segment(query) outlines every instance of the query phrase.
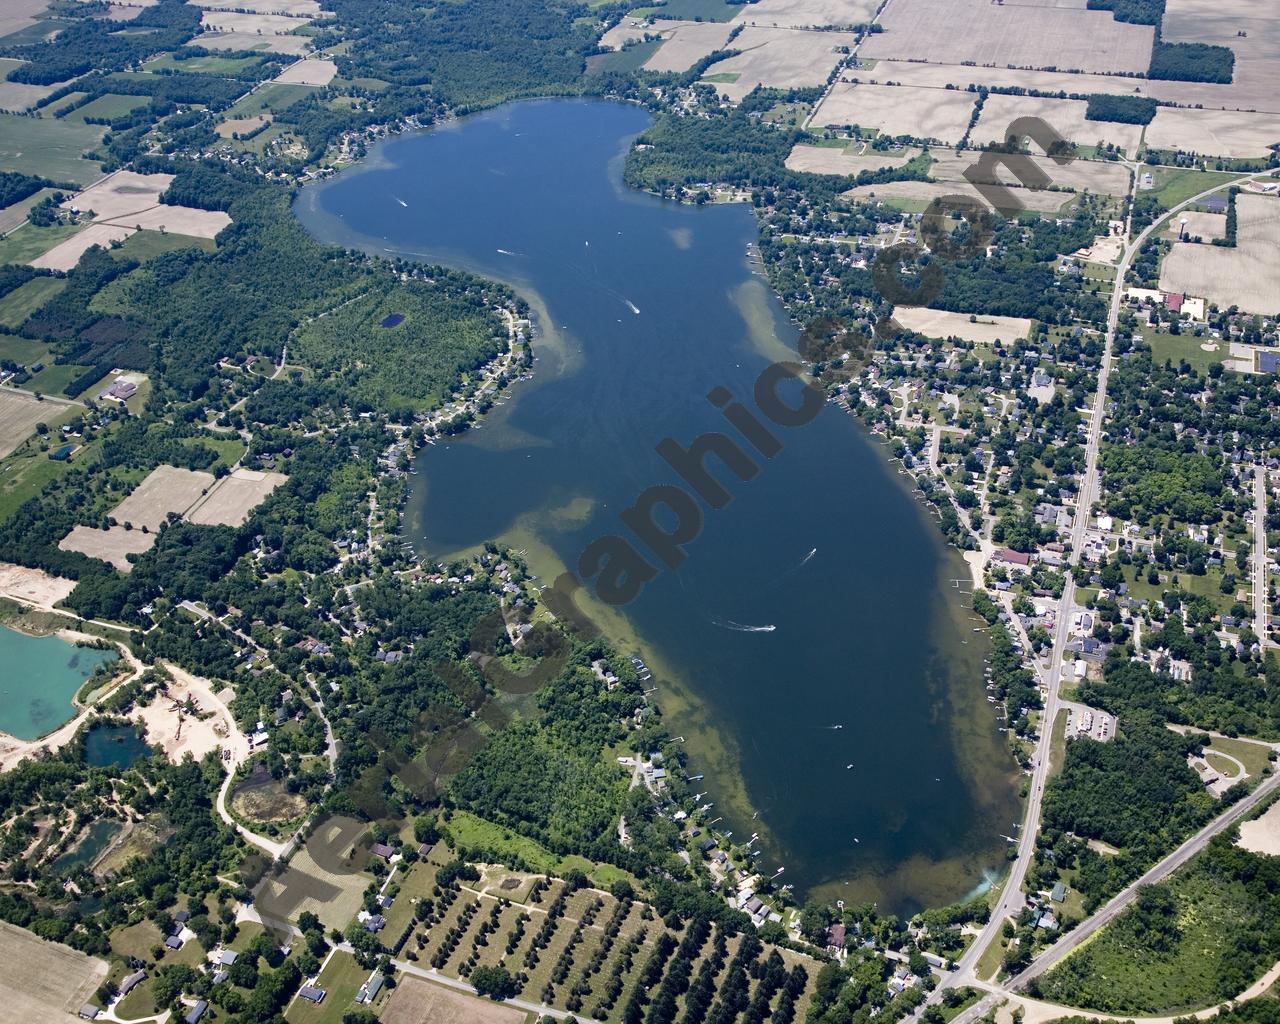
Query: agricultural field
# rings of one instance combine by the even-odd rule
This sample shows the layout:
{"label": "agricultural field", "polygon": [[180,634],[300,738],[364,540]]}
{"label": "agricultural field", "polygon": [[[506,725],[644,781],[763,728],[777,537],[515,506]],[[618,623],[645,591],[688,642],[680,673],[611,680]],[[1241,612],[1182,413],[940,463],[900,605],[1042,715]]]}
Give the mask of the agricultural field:
{"label": "agricultural field", "polygon": [[217,126],[216,130],[218,135],[223,138],[231,138],[237,135],[247,135],[264,128],[272,122],[272,116],[269,112],[253,116],[230,119],[221,121]]}
{"label": "agricultural field", "polygon": [[85,1004],[107,975],[107,966],[104,962],[57,943],[44,941],[32,933],[0,921],[0,1001],[8,1018],[30,1024],[64,1024]]}
{"label": "agricultural field", "polygon": [[[965,182],[934,182],[904,181],[858,186],[843,193],[849,198],[862,200],[876,198],[888,201],[904,201],[914,205],[901,207],[905,210],[921,211],[936,198],[951,195],[969,196],[982,205],[988,205],[985,196],[975,187]],[[1020,188],[1013,190],[1013,195],[1027,209],[1048,213],[1058,213],[1075,200],[1075,194],[1069,192],[1039,191]]]}
{"label": "agricultural field", "polygon": [[1153,27],[1119,22],[1109,12],[1016,5],[993,5],[987,0],[893,0],[879,19],[884,31],[870,36],[859,54],[870,59],[892,59],[947,64],[975,63],[985,65],[1056,69],[1100,73],[1145,72],[1149,66],[1154,34]]}
{"label": "agricultural field", "polygon": [[58,89],[60,85],[33,85],[7,81],[6,76],[24,62],[13,58],[0,58],[0,111],[19,113],[28,111],[39,101]]}
{"label": "agricultural field", "polygon": [[0,114],[0,169],[44,176],[54,181],[84,184],[101,176],[101,164],[84,158],[85,153],[97,147],[105,131],[104,127],[57,120]]}
{"label": "agricultural field", "polygon": [[978,122],[971,131],[971,141],[978,146],[1004,141],[1009,127],[1019,117],[1035,117],[1041,119],[1065,139],[1079,146],[1109,144],[1117,147],[1130,157],[1136,156],[1142,139],[1143,126],[1088,120],[1085,116],[1087,105],[1086,101],[1024,96],[996,95],[988,95]]}
{"label": "agricultural field", "polygon": [[877,0],[758,0],[758,2],[745,6],[734,22],[742,24],[794,28],[852,28],[870,23],[878,6]]}
{"label": "agricultural field", "polygon": [[[1206,242],[1225,237],[1226,215],[1189,210],[1181,213],[1170,220],[1163,234],[1170,239],[1177,239],[1182,231],[1190,238],[1200,237]],[[1185,225],[1181,222],[1185,220]]]}
{"label": "agricultural field", "polygon": [[1032,322],[1025,318],[985,315],[980,316],[918,307],[900,307],[895,308],[894,319],[904,327],[931,338],[943,338],[954,337],[979,344],[989,345],[998,341],[1007,344],[1028,337]]}
{"label": "agricultural field", "polygon": [[524,1011],[450,989],[413,976],[402,977],[380,1015],[383,1024],[521,1024],[527,1019]]}
{"label": "agricultural field", "polygon": [[1191,151],[1206,156],[1234,159],[1269,157],[1271,147],[1280,143],[1280,114],[1265,114],[1237,111],[1188,109],[1161,107],[1146,130],[1145,141],[1148,146],[1155,149]]}
{"label": "agricultural field", "polygon": [[[239,10],[251,13],[313,18],[325,16],[317,0],[236,0],[234,7]],[[224,0],[191,0],[193,7],[223,8],[227,6]]]}
{"label": "agricultural field", "polygon": [[131,554],[140,555],[153,547],[157,539],[156,533],[131,530],[123,526],[115,526],[103,529],[77,525],[59,542],[59,549],[66,551],[74,551],[108,563],[121,572],[128,574],[133,566],[127,557]]}
{"label": "agricultural field", "polygon": [[311,50],[311,41],[309,37],[301,35],[258,35],[246,32],[206,32],[200,36],[200,45],[209,50],[233,52],[268,52],[302,57]]}
{"label": "agricultural field", "polygon": [[367,850],[359,843],[367,830],[367,825],[352,818],[333,817],[316,827],[307,843],[292,858],[285,871],[268,882],[259,894],[258,905],[265,913],[272,914],[273,908],[286,909],[292,918],[308,910],[316,914],[327,928],[345,928],[360,910],[363,891],[372,876],[364,871],[368,860]]}
{"label": "agricultural field", "polygon": [[143,263],[161,254],[184,248],[198,248],[209,253],[216,249],[216,244],[211,238],[195,237],[189,234],[172,234],[155,230],[143,230],[134,233],[124,240],[122,244],[112,250],[112,254],[119,259],[132,259]]}
{"label": "agricultural field", "polygon": [[309,23],[310,17],[295,17],[283,15],[255,13],[220,9],[216,10],[206,9],[200,20],[206,34],[215,33],[233,33],[260,36],[264,38],[289,34]]}
{"label": "agricultural field", "polygon": [[181,515],[193,506],[216,483],[213,474],[161,465],[152,471],[110,514],[119,523],[156,530],[163,524],[170,512]]}
{"label": "agricultural field", "polygon": [[[1075,160],[1064,165],[1046,157],[1030,157],[1032,163],[1043,172],[1050,182],[1050,188],[1092,193],[1096,195],[1124,196],[1128,194],[1131,182],[1130,172],[1123,164],[1098,161]],[[929,174],[940,181],[967,182],[965,171],[977,164],[977,155],[970,153],[961,154],[943,153],[937,156]],[[1003,162],[996,162],[991,167],[993,172],[985,176],[984,181],[1022,187],[1020,180]],[[1069,197],[1062,195],[1062,201]]]}
{"label": "agricultural field", "polygon": [[286,481],[287,477],[279,473],[237,469],[220,480],[208,493],[206,497],[189,510],[186,516],[189,522],[205,525],[239,526],[247,519],[251,511],[269,496],[272,491]]}
{"label": "agricultural field", "polygon": [[723,47],[731,27],[721,22],[657,22],[651,31],[661,31],[665,39],[654,54],[643,64],[647,70],[681,72],[685,71],[712,52]]}
{"label": "agricultural field", "polygon": [[133,228],[103,223],[92,223],[78,230],[35,258],[27,260],[33,267],[58,271],[67,271],[74,268],[84,253],[94,246],[109,248],[114,242],[122,241],[133,233]]}
{"label": "agricultural field", "polygon": [[108,93],[96,98],[86,105],[77,108],[65,117],[65,121],[87,123],[89,118],[112,119],[126,115],[141,107],[147,106],[149,101],[147,97],[112,94]]}
{"label": "agricultural field", "polygon": [[838,82],[815,112],[813,123],[817,126],[854,126],[892,136],[909,136],[919,139],[935,139],[945,144],[956,144],[963,138],[976,102],[976,95],[960,91]]}
{"label": "agricultural field", "polygon": [[268,83],[243,98],[227,111],[225,117],[234,118],[255,116],[264,112],[279,114],[293,104],[311,95],[313,91],[312,87],[300,85]]}
{"label": "agricultural field", "polygon": [[743,51],[738,55],[712,65],[707,74],[738,74],[737,80],[718,84],[717,91],[736,102],[759,85],[784,89],[821,86],[843,55],[836,48],[853,46],[856,37],[846,32],[808,32],[804,30],[746,27],[735,40],[732,49]]}
{"label": "agricultural field", "polygon": [[41,401],[36,398],[8,388],[0,388],[0,458],[5,457],[18,448],[36,430],[38,423],[48,423],[66,411],[67,407],[61,404]]}
{"label": "agricultural field", "polygon": [[1238,240],[1236,249],[1176,242],[1162,264],[1159,282],[1161,289],[1200,296],[1222,307],[1234,305],[1250,313],[1280,314],[1280,291],[1274,283],[1280,279],[1280,199],[1241,193],[1237,198]]}
{"label": "agricultural field", "polygon": [[277,84],[290,84],[312,86],[327,86],[337,74],[337,67],[333,61],[325,59],[308,59],[294,64],[287,68],[272,81]]}
{"label": "agricultural field", "polygon": [[21,326],[33,313],[61,291],[66,285],[65,280],[52,277],[36,277],[26,282],[0,299],[0,327],[15,329]]}
{"label": "agricultural field", "polygon": [[920,153],[920,149],[910,148],[893,153],[866,148],[861,152],[857,152],[866,145],[862,143],[843,143],[838,146],[797,144],[788,157],[786,163],[788,169],[800,172],[853,176],[862,171],[903,166]]}
{"label": "agricultural field", "polygon": [[212,55],[196,56],[181,60],[176,59],[172,54],[166,54],[147,63],[144,67],[147,72],[167,71],[194,74],[232,75],[260,62],[261,57],[224,57]]}

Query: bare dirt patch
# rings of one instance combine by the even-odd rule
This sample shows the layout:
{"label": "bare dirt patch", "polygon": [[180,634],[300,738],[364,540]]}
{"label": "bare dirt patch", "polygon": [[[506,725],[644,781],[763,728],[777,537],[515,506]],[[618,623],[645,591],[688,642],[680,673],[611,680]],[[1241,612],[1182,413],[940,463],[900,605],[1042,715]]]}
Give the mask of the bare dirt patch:
{"label": "bare dirt patch", "polygon": [[270,495],[273,490],[287,480],[285,474],[238,469],[219,481],[206,497],[187,513],[188,520],[196,524],[238,526],[246,520],[253,509]]}
{"label": "bare dirt patch", "polygon": [[1146,142],[1150,147],[1158,149],[1180,149],[1206,155],[1245,159],[1268,156],[1272,146],[1280,142],[1280,115],[1236,111],[1188,109],[1161,107],[1147,129]]}
{"label": "bare dirt patch", "polygon": [[82,1008],[107,975],[107,963],[60,944],[44,941],[32,933],[0,921],[0,1005],[4,1006],[6,1019],[32,1024],[65,1024]]}
{"label": "bare dirt patch", "polygon": [[68,271],[74,268],[83,254],[95,245],[108,249],[112,242],[124,240],[135,231],[132,227],[124,227],[117,225],[94,223],[56,245],[29,263],[35,268]]}
{"label": "bare dirt patch", "polygon": [[273,778],[263,767],[262,771],[256,771],[237,786],[231,794],[231,808],[238,816],[255,824],[269,824],[292,821],[304,815],[308,805],[300,795],[289,792],[282,782]]}
{"label": "bare dirt patch", "polygon": [[855,175],[864,170],[877,170],[887,167],[900,167],[920,153],[919,149],[907,149],[892,153],[873,150],[868,148],[862,153],[857,152],[858,144],[854,143],[842,148],[820,146],[796,145],[785,162],[788,169],[799,172],[839,175]]}
{"label": "bare dirt patch", "polygon": [[527,1016],[523,1011],[475,996],[468,995],[412,976],[402,976],[380,1016],[384,1024],[521,1024]]}
{"label": "bare dirt patch", "polygon": [[1086,101],[1023,96],[989,95],[982,113],[970,136],[971,141],[978,146],[1005,141],[1009,126],[1020,117],[1035,117],[1041,119],[1067,140],[1081,146],[1091,146],[1103,143],[1117,146],[1129,156],[1136,156],[1142,136],[1142,126],[1088,120],[1085,116],[1087,105]]}
{"label": "bare dirt patch", "polygon": [[212,239],[232,222],[230,216],[222,211],[209,211],[181,206],[160,204],[143,211],[127,215],[112,221],[111,224],[127,228],[139,228],[145,230],[153,230],[191,237]]}
{"label": "bare dirt patch", "polygon": [[192,507],[216,482],[215,477],[209,473],[162,465],[153,470],[110,514],[121,524],[128,523],[137,528],[145,526],[152,530],[158,529],[165,521],[169,513],[182,514]]}
{"label": "bare dirt patch", "polygon": [[1117,22],[1109,12],[1042,7],[996,5],[987,0],[895,0],[884,10],[879,23],[885,30],[869,37],[859,53],[873,59],[917,60],[945,64],[971,62],[981,65],[1025,67],[1090,72],[1145,72],[1149,64],[1154,35],[1153,27]]}
{"label": "bare dirt patch", "polygon": [[296,84],[318,86],[326,86],[337,75],[337,65],[331,60],[315,58],[298,62],[287,68],[272,81],[278,84]]}
{"label": "bare dirt patch", "polygon": [[946,144],[957,144],[964,135],[976,101],[975,94],[959,91],[838,82],[815,112],[813,124],[821,126],[858,126],[892,136],[909,136],[919,139],[934,139]]}
{"label": "bare dirt patch", "polygon": [[61,550],[79,552],[89,557],[105,561],[123,573],[130,573],[133,566],[127,556],[131,554],[141,554],[153,547],[158,536],[153,532],[127,529],[123,526],[110,527],[106,530],[77,525],[58,543]]}
{"label": "bare dirt patch", "polygon": [[856,38],[850,33],[825,31],[821,32],[755,27],[746,27],[734,41],[732,49],[742,51],[739,55],[712,65],[707,74],[714,75],[736,73],[740,77],[734,82],[716,84],[717,91],[733,100],[739,100],[759,85],[786,89],[821,86],[843,56],[836,48],[853,46]]}
{"label": "bare dirt patch", "polygon": [[177,763],[188,753],[199,762],[206,754],[228,747],[233,748],[233,758],[238,761],[237,750],[246,753],[248,744],[236,726],[226,706],[216,699],[210,682],[166,663],[165,668],[174,679],[166,693],[159,693],[151,703],[139,709],[135,717],[145,728],[147,742],[160,747],[171,761]]}
{"label": "bare dirt patch", "polygon": [[44,610],[50,610],[57,603],[65,599],[75,589],[76,581],[54,576],[41,570],[0,562],[0,596],[17,602]]}
{"label": "bare dirt patch", "polygon": [[0,11],[0,36],[10,35],[36,23],[38,15],[48,7],[48,0],[6,0]]}
{"label": "bare dirt patch", "polygon": [[[660,31],[666,39],[644,65],[647,70],[682,72],[688,70],[698,61],[725,45],[731,26],[722,22],[659,22],[650,31]],[[636,35],[634,29],[629,29],[629,37],[643,39],[644,31]]]}
{"label": "bare dirt patch", "polygon": [[1160,289],[1203,297],[1221,307],[1235,305],[1248,312],[1270,315],[1280,313],[1280,289],[1275,286],[1280,277],[1280,199],[1242,194],[1237,197],[1238,243],[1235,249],[1176,242],[1162,265],[1159,282]]}
{"label": "bare dirt patch", "polygon": [[954,337],[980,344],[992,344],[998,341],[1008,344],[1028,336],[1031,328],[1031,321],[1025,318],[985,315],[973,316],[967,314],[916,307],[896,307],[894,317],[903,327],[931,338],[943,338]]}
{"label": "bare dirt patch", "polygon": [[31,436],[40,422],[48,422],[66,410],[67,406],[37,400],[34,396],[5,389],[0,391],[0,458],[7,456]]}
{"label": "bare dirt patch", "polygon": [[1237,844],[1252,852],[1273,856],[1280,856],[1280,803],[1276,803],[1257,819],[1241,823],[1239,827],[1240,837]]}

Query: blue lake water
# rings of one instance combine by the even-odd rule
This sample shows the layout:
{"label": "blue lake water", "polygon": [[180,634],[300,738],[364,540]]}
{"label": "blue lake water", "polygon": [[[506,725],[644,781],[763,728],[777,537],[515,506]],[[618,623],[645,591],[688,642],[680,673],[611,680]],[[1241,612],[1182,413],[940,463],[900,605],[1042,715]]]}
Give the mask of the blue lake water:
{"label": "blue lake water", "polygon": [[[879,445],[852,419],[830,406],[806,427],[778,431],[785,448],[748,482],[720,473],[733,501],[707,517],[680,570],[662,573],[625,612],[624,648],[636,643],[657,670],[668,725],[685,738],[700,785],[738,838],[760,831],[764,868],[786,865],[786,878],[803,893],[878,901],[900,910],[959,898],[1004,864],[1004,840],[1018,811],[1011,761],[983,696],[982,639],[953,580],[969,576]],[[548,580],[602,534],[627,532],[618,516],[649,485],[681,483],[654,446],[667,436],[686,446],[704,431],[732,431],[706,395],[721,386],[752,408],[755,380],[772,361],[794,356],[796,332],[746,255],[757,234],[753,213],[743,205],[683,207],[629,191],[619,181],[623,153],[649,116],[634,106],[582,101],[524,102],[377,146],[364,164],[302,194],[295,209],[307,228],[325,241],[462,267],[512,284],[535,306],[540,327],[534,380],[518,384],[477,430],[424,451],[405,523],[420,550],[440,557],[499,537],[528,550],[532,566]]]}
{"label": "blue lake water", "polygon": [[34,740],[54,730],[71,719],[75,712],[72,698],[99,665],[114,660],[117,656],[114,652],[79,647],[56,636],[35,637],[0,626],[0,730],[22,740]]}

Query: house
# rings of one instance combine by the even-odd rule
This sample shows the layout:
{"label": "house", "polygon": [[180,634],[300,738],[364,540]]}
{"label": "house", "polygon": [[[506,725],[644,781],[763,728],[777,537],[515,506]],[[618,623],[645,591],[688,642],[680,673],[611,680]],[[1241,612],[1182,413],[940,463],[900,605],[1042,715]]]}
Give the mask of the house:
{"label": "house", "polygon": [[229,972],[222,970],[216,970],[212,976],[212,985],[218,985],[223,983],[229,978]]}
{"label": "house", "polygon": [[829,951],[836,952],[843,950],[846,936],[846,927],[842,922],[829,927],[826,939],[826,946]]}
{"label": "house", "polygon": [[146,978],[146,972],[143,970],[138,970],[123,978],[119,984],[119,993],[121,997],[125,996],[139,983]]}
{"label": "house", "polygon": [[390,861],[394,853],[393,848],[384,843],[376,843],[372,845],[370,852],[374,856],[379,857],[386,861]]}
{"label": "house", "polygon": [[190,918],[190,912],[183,910],[174,914],[174,921],[180,924],[185,924]]}
{"label": "house", "polygon": [[417,850],[417,854],[420,859],[424,859],[428,857],[433,849],[433,845],[428,843],[421,843]]}
{"label": "house", "polygon": [[179,950],[183,947],[183,940],[176,934],[167,937],[165,941],[165,946],[170,949]]}
{"label": "house", "polygon": [[227,949],[223,949],[218,952],[215,957],[215,961],[219,966],[226,967],[232,966],[236,961],[239,954],[235,951]]}
{"label": "house", "polygon": [[1057,881],[1051,892],[1051,899],[1055,902],[1061,903],[1065,900],[1066,888],[1062,881]]}
{"label": "house", "polygon": [[356,1003],[371,1004],[380,992],[385,980],[383,974],[374,971],[361,987],[356,996]]}
{"label": "house", "polygon": [[197,1024],[201,1019],[207,1010],[209,1004],[204,1000],[197,1000],[192,1008],[184,1018],[185,1024]]}
{"label": "house", "polygon": [[300,997],[318,1005],[324,1000],[326,993],[324,989],[308,984],[302,986],[298,993]]}
{"label": "house", "polygon": [[1006,548],[998,552],[996,557],[1002,561],[1013,565],[1028,566],[1031,560],[1030,554],[1016,551]]}
{"label": "house", "polygon": [[392,908],[393,901],[392,897],[388,896],[382,896],[379,900],[379,907],[384,910]]}
{"label": "house", "polygon": [[385,918],[381,915],[370,915],[364,922],[364,928],[371,933],[375,933],[382,930],[386,924]]}
{"label": "house", "polygon": [[78,1015],[81,1019],[90,1020],[96,1020],[101,1011],[96,1007],[91,1004],[86,1004],[79,1010]]}

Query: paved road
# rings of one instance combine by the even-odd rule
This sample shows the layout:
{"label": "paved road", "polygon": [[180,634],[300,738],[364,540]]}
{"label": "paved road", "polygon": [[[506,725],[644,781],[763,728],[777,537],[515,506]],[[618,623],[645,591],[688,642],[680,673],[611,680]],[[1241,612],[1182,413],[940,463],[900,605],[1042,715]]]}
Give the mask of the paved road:
{"label": "paved road", "polygon": [[1268,592],[1267,555],[1267,470],[1261,459],[1255,467],[1255,514],[1253,559],[1254,631],[1264,646],[1267,636],[1267,596]]}

